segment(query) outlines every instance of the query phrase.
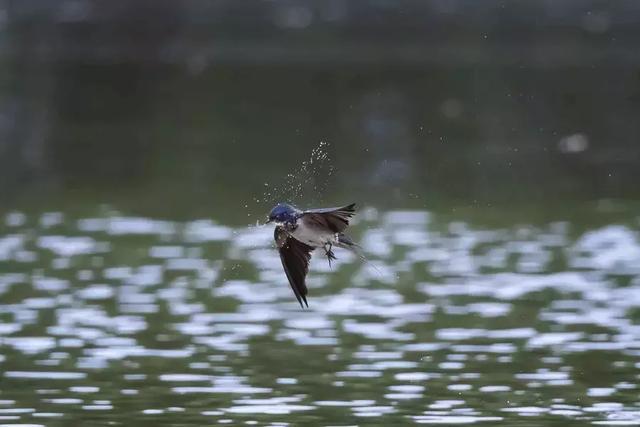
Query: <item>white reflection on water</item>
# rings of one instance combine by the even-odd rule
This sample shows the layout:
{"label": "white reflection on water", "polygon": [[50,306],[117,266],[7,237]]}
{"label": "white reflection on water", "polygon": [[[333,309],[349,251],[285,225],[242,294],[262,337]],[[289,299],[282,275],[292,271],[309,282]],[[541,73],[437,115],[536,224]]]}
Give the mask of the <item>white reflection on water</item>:
{"label": "white reflection on water", "polygon": [[81,372],[50,372],[24,371],[8,371],[3,374],[7,378],[14,378],[37,379],[57,379],[64,380],[81,379],[86,378],[86,374]]}
{"label": "white reflection on water", "polygon": [[[195,419],[194,424],[256,422],[249,416],[268,416],[274,422],[306,416],[319,417],[324,408],[333,408],[330,424],[340,425],[375,416],[389,424],[411,422],[421,424],[517,423],[520,418],[552,419],[610,425],[639,423],[637,385],[640,350],[640,244],[636,229],[620,225],[605,226],[571,237],[568,223],[553,223],[543,227],[520,226],[512,229],[480,229],[461,222],[442,223],[431,213],[414,211],[380,213],[370,209],[363,216],[366,226],[355,230],[370,261],[365,263],[342,251],[331,269],[321,254],[314,254],[308,282],[310,310],[300,310],[284,277],[270,227],[230,228],[205,219],[182,223],[121,216],[72,220],[60,212],[45,213],[34,220],[20,213],[8,214],[0,238],[0,333],[2,380],[9,385],[0,391],[2,416],[23,424],[36,417],[66,420],[79,410],[105,420],[123,411],[122,402],[113,396],[126,396],[142,418],[170,420]],[[34,411],[33,395],[44,408]],[[151,397],[165,395],[164,405]]]}

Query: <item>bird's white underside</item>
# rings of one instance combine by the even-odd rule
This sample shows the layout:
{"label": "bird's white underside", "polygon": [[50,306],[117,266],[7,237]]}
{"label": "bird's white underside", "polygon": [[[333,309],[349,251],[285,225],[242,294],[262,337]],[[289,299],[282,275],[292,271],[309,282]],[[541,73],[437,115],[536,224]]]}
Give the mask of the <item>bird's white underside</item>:
{"label": "bird's white underside", "polygon": [[296,229],[290,232],[290,233],[295,239],[313,247],[320,247],[325,245],[328,243],[333,244],[337,243],[337,235],[334,233],[320,231],[316,229],[311,229],[304,221],[298,220]]}

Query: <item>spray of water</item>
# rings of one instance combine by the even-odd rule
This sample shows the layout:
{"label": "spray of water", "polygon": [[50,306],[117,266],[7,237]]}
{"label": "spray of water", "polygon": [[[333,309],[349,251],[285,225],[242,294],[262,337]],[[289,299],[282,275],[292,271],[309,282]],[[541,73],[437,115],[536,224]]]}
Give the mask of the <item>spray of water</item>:
{"label": "spray of water", "polygon": [[275,186],[265,181],[263,195],[254,198],[254,202],[265,210],[270,209],[276,202],[288,202],[305,207],[312,205],[320,205],[322,202],[322,196],[326,190],[330,178],[334,171],[328,152],[329,143],[322,141],[311,151],[309,158],[301,163],[293,172],[286,174],[283,181]]}

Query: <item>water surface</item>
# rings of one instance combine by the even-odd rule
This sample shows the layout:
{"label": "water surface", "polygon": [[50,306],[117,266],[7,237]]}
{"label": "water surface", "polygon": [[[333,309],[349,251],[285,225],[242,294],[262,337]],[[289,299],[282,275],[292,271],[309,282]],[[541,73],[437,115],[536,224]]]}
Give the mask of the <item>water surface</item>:
{"label": "water surface", "polygon": [[319,255],[311,261],[309,309],[300,310],[282,272],[269,227],[230,227],[206,218],[177,222],[106,212],[91,218],[58,212],[31,214],[12,212],[3,217],[0,235],[0,422],[4,424],[55,425],[209,425],[303,425],[480,424],[493,425],[640,425],[638,378],[640,371],[640,246],[636,216],[622,222],[577,228],[566,222],[497,227],[475,225],[424,211],[378,211],[372,208],[363,210],[354,231],[370,260],[366,264],[341,251],[332,270]]}

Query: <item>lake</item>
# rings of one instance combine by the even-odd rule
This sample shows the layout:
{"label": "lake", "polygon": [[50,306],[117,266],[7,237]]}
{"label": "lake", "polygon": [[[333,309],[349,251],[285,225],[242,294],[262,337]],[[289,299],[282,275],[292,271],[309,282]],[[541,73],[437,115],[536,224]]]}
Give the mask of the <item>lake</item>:
{"label": "lake", "polygon": [[454,424],[517,425],[637,425],[640,421],[637,383],[640,372],[640,247],[637,214],[625,203],[585,204],[578,219],[518,223],[497,214],[468,216],[417,210],[382,211],[366,206],[359,211],[353,233],[369,258],[366,263],[340,249],[331,269],[322,255],[313,257],[309,279],[309,309],[301,309],[293,296],[272,243],[272,227],[230,225],[207,218],[170,220],[124,214],[104,205],[88,215],[62,212],[8,212],[0,225],[0,368],[0,422],[9,425],[331,425]]}
{"label": "lake", "polygon": [[[500,1],[247,1],[118,1],[0,1],[0,426],[191,426],[208,425],[323,426],[453,424],[528,426],[640,425],[640,119],[640,12],[637,1],[508,2]],[[301,309],[290,288],[273,243],[273,228],[261,225],[276,202],[291,202],[302,208],[359,204],[351,236],[362,245],[367,261],[339,249],[332,268],[321,253],[311,260],[307,309]]]}

